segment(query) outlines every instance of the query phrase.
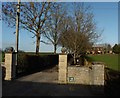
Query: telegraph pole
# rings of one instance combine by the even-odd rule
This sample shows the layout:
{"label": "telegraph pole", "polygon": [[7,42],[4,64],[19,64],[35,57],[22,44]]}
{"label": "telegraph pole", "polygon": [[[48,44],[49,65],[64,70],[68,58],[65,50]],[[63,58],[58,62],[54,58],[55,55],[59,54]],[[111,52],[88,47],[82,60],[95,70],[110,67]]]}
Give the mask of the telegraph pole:
{"label": "telegraph pole", "polygon": [[18,0],[17,8],[16,21],[16,50],[15,48],[16,52],[16,65],[19,65],[17,64],[18,62],[17,63],[18,54],[18,50],[19,38],[19,24],[20,12],[20,0]]}

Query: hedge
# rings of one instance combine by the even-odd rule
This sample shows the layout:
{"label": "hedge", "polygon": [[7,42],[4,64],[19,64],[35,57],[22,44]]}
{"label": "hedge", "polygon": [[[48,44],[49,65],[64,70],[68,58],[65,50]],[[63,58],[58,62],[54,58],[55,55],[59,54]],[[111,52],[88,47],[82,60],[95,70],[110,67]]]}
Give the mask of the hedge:
{"label": "hedge", "polygon": [[48,55],[50,54],[46,55],[34,55],[26,53],[19,53],[18,56],[18,61],[17,72],[20,73],[29,73],[37,71],[40,71],[54,66],[58,64],[58,54],[54,55],[55,54],[52,54]]}

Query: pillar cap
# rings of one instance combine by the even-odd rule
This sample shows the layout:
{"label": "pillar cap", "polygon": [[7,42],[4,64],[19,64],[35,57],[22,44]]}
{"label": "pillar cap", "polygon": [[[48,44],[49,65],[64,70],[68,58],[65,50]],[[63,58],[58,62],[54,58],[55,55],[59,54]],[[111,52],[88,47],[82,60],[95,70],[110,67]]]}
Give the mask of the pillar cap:
{"label": "pillar cap", "polygon": [[5,54],[16,54],[16,52],[5,52]]}

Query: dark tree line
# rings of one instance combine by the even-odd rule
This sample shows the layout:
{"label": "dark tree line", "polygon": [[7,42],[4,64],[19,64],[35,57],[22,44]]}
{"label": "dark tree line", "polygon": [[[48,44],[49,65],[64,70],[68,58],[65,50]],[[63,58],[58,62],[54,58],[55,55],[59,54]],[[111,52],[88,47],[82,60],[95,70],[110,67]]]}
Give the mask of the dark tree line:
{"label": "dark tree line", "polygon": [[120,54],[120,44],[115,44],[112,49],[112,51],[116,54]]}

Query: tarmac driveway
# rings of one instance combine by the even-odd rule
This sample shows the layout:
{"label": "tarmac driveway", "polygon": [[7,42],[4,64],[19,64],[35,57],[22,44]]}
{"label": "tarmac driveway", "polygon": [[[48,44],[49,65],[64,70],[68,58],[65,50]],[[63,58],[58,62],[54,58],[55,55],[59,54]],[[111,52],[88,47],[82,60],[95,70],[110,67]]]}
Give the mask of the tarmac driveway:
{"label": "tarmac driveway", "polygon": [[58,72],[56,71],[41,71],[43,72],[39,72],[26,76],[20,78],[12,81],[3,81],[2,85],[3,87],[2,91],[3,97],[6,96],[87,96],[102,95],[98,93],[94,93],[91,91],[91,87],[84,85],[67,85],[69,84],[64,85],[58,84]]}
{"label": "tarmac driveway", "polygon": [[33,82],[46,83],[57,83],[58,81],[57,82],[58,78],[58,72],[43,72],[45,71],[36,73],[26,76],[25,76],[21,78],[17,79],[17,81],[21,81],[22,83],[22,81]]}

